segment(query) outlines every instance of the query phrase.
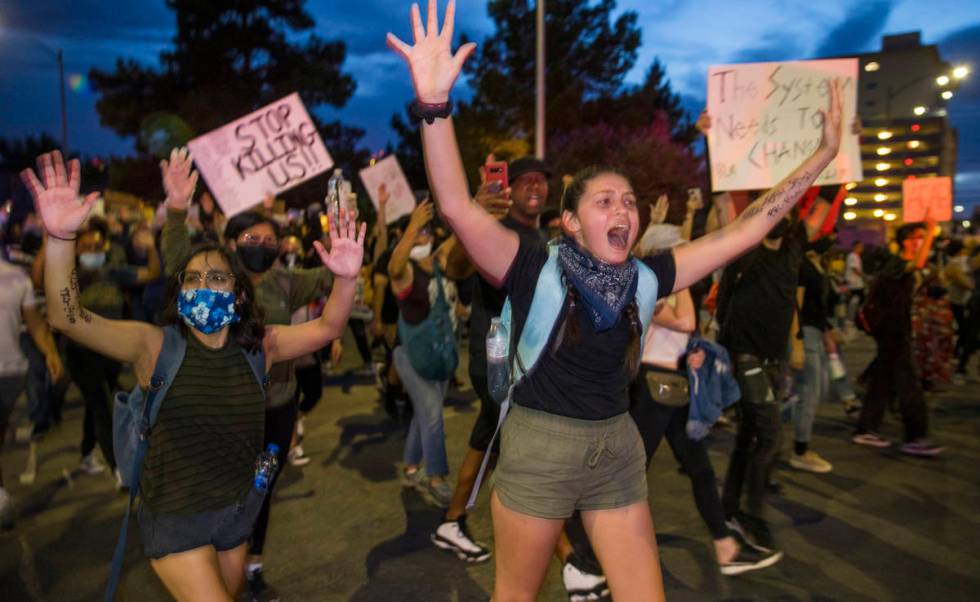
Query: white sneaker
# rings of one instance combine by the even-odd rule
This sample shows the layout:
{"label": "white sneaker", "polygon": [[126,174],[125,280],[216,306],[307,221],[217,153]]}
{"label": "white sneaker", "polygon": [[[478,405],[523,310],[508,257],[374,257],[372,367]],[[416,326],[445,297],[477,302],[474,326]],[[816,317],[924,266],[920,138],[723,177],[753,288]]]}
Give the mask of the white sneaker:
{"label": "white sneaker", "polygon": [[96,456],[94,452],[84,456],[80,463],[80,467],[86,474],[93,475],[99,474],[105,471],[107,468]]}
{"label": "white sneaker", "polygon": [[124,485],[120,470],[118,468],[113,470],[114,484],[116,492],[120,492],[127,488]]}
{"label": "white sneaker", "polygon": [[301,445],[297,445],[288,452],[288,460],[291,465],[297,467],[305,466],[311,462],[311,458],[305,455],[304,451]]}
{"label": "white sneaker", "polygon": [[443,522],[430,537],[431,541],[439,548],[452,552],[460,559],[472,563],[482,562],[490,558],[491,554],[489,549],[475,541],[469,533],[464,515],[457,520]]}
{"label": "white sneaker", "polygon": [[565,562],[562,571],[562,580],[571,602],[582,602],[602,599],[609,596],[609,589],[605,576],[585,572],[570,562]]}

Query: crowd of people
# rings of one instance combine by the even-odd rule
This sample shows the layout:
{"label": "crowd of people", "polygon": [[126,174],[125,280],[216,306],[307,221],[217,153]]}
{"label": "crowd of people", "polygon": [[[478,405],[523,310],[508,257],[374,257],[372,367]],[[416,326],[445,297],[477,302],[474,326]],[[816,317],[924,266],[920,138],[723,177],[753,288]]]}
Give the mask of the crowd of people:
{"label": "crowd of people", "polygon": [[[905,428],[900,452],[926,458],[944,452],[929,436],[926,392],[971,379],[970,360],[980,346],[980,246],[974,238],[942,236],[934,220],[903,224],[886,246],[839,248],[835,228],[843,190],[811,186],[849,132],[842,126],[838,83],[830,84],[820,147],[784,179],[736,213],[729,196],[715,195],[707,208],[692,194],[681,223],[666,223],[668,199],[638,199],[627,174],[602,166],[559,178],[544,160],[524,156],[509,163],[507,187],[485,175],[471,195],[448,110],[449,95],[472,46],[451,51],[453,7],[440,29],[431,3],[427,23],[413,7],[414,44],[387,39],[412,73],[429,182],[412,214],[387,222],[387,190],[380,189],[377,220],[370,233],[351,216],[314,202],[300,211],[278,212],[271,196],[260,208],[227,218],[198,180],[188,151],[177,148],[159,165],[166,198],[155,215],[124,207],[93,215],[97,192],[80,199],[79,163],[48,153],[22,175],[36,213],[3,224],[0,282],[0,446],[16,401],[26,392],[30,424],[17,430],[33,442],[20,482],[27,487],[36,477],[36,445],[56,423],[70,382],[85,402],[78,465],[86,474],[111,473],[118,489],[138,489],[141,544],[157,575],[176,599],[278,599],[262,574],[276,478],[283,465],[305,466],[303,423],[322,397],[324,364],[339,362],[343,332],[350,327],[364,372],[376,376],[381,406],[406,432],[399,480],[445,511],[431,542],[466,562],[496,561],[494,600],[534,600],[553,555],[571,599],[657,600],[665,597],[647,489],[647,468],[664,438],[690,482],[695,506],[707,529],[721,574],[732,576],[772,566],[784,555],[767,521],[766,496],[779,489],[773,472],[782,456],[793,470],[824,474],[834,467],[810,446],[819,403],[835,397],[855,423],[851,442],[875,449],[892,445],[879,432],[887,410],[894,407]],[[142,392],[165,391],[152,416],[145,457],[135,469],[115,448],[112,394],[128,369]],[[458,362],[464,332],[469,341],[468,381],[481,404],[463,458],[447,455],[442,409],[449,389],[460,384]],[[466,518],[488,469],[495,473],[490,497],[494,550],[473,536]],[[738,431],[721,489],[708,454],[710,429],[732,420]],[[874,339],[878,353],[861,375],[846,374],[844,348],[862,331]],[[487,343],[492,325],[509,329],[508,386],[501,392]],[[260,488],[254,471],[264,449],[276,456],[270,482]],[[167,383],[156,380],[175,340],[182,351]],[[0,519],[10,520],[13,506],[0,474]],[[697,212],[708,212],[707,228],[693,228]],[[791,422],[792,444],[783,444],[784,421]]]}

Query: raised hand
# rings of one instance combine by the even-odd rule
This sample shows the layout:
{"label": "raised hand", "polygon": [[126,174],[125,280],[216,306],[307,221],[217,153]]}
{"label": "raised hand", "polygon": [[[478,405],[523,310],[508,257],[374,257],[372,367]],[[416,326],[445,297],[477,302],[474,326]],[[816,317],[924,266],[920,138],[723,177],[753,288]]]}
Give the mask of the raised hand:
{"label": "raised hand", "polygon": [[434,211],[433,206],[431,201],[426,200],[419,204],[412,212],[409,223],[406,228],[405,232],[405,236],[414,236],[433,219]]}
{"label": "raised hand", "polygon": [[822,112],[824,116],[822,133],[821,148],[836,157],[841,142],[842,122],[841,87],[841,80],[835,77],[830,83],[828,87],[828,109]]}
{"label": "raised hand", "polygon": [[161,160],[160,165],[164,188],[167,196],[166,203],[168,208],[182,211],[187,210],[197,185],[198,175],[193,169],[193,161],[187,148],[172,149],[169,160]]}
{"label": "raised hand", "polygon": [[83,199],[79,199],[80,179],[80,164],[76,158],[68,162],[67,169],[60,151],[53,152],[41,155],[37,160],[38,170],[41,176],[41,181],[32,169],[28,168],[21,172],[21,178],[33,198],[35,206],[47,232],[56,239],[73,240],[78,230],[84,222],[99,196],[98,192],[91,193]]}
{"label": "raised hand", "polygon": [[331,247],[328,252],[320,241],[314,241],[314,247],[324,265],[338,278],[344,278],[349,279],[356,278],[360,271],[363,259],[363,248],[366,230],[366,223],[361,223],[359,228],[354,219],[348,219],[348,213],[345,207],[340,209],[339,220],[331,220],[329,231]]}
{"label": "raised hand", "polygon": [[385,208],[387,204],[390,199],[390,194],[387,189],[386,185],[383,183],[379,185],[378,192],[378,202],[380,208]]}
{"label": "raised hand", "polygon": [[650,221],[654,224],[660,224],[664,222],[667,216],[669,205],[669,200],[667,194],[661,194],[658,198],[655,204],[650,205]]}
{"label": "raised hand", "polygon": [[387,43],[394,50],[399,53],[409,66],[416,95],[418,101],[427,104],[440,104],[448,101],[449,94],[467,58],[472,54],[476,47],[474,43],[464,44],[454,55],[451,50],[454,25],[455,1],[451,0],[447,5],[442,31],[439,31],[437,1],[429,0],[427,12],[427,25],[423,26],[418,4],[412,4],[411,15],[414,43],[410,46],[391,33],[387,33]]}

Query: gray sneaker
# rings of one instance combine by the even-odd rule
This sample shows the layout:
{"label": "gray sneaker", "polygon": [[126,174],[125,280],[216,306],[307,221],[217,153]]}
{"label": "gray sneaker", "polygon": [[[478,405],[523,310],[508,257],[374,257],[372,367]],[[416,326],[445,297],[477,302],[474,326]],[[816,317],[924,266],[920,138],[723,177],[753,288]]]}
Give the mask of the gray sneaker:
{"label": "gray sneaker", "polygon": [[400,480],[403,487],[414,488],[419,489],[426,480],[425,477],[424,469],[420,468],[411,473],[407,472],[405,468],[402,468],[400,472]]}
{"label": "gray sneaker", "polygon": [[420,490],[427,495],[436,506],[443,509],[448,508],[452,498],[452,491],[445,479],[436,484],[432,483],[431,479],[426,479],[420,483]]}

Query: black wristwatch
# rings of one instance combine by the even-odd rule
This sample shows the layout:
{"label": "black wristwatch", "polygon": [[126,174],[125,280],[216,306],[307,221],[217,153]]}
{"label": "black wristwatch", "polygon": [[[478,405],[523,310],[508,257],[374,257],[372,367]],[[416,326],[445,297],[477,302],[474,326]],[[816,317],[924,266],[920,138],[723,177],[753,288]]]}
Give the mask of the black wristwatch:
{"label": "black wristwatch", "polygon": [[420,121],[423,120],[430,125],[438,118],[448,118],[452,113],[452,101],[448,100],[444,103],[424,103],[416,99],[411,104],[409,108],[410,114]]}

